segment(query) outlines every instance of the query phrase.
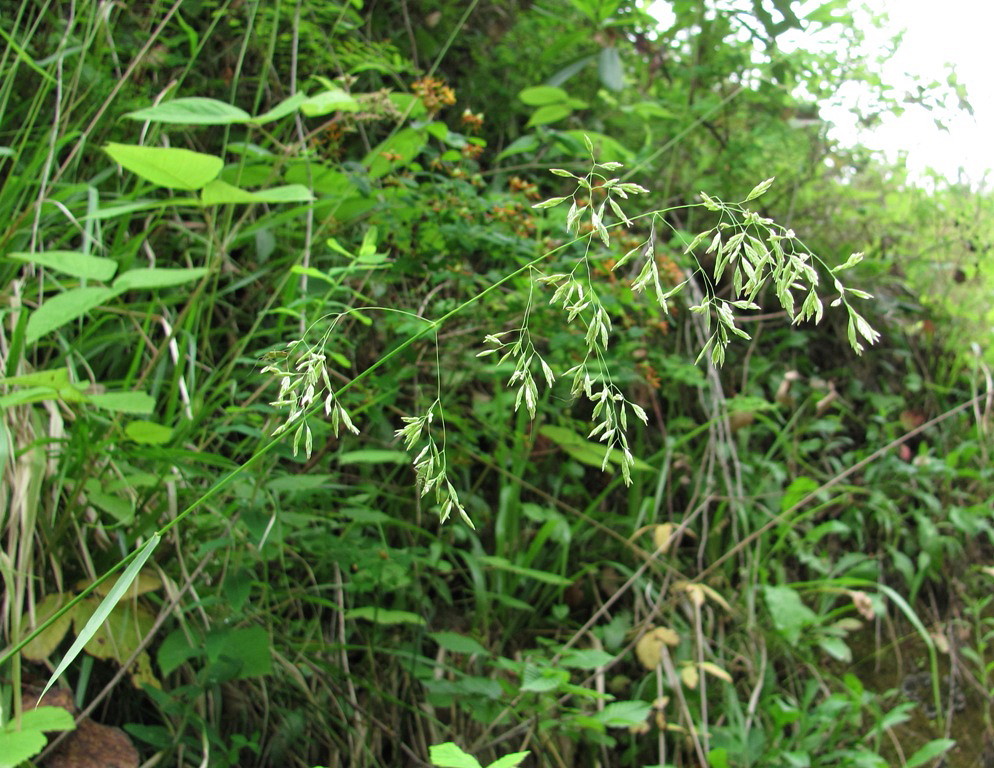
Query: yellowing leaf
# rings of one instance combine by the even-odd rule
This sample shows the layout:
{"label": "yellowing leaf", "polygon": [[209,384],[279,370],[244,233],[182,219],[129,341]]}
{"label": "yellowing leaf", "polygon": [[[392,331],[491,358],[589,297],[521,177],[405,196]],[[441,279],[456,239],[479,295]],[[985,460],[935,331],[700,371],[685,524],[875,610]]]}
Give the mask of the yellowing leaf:
{"label": "yellowing leaf", "polygon": [[142,651],[137,657],[135,663],[130,679],[135,688],[140,690],[146,684],[160,690],[162,689],[161,683],[152,671],[151,661],[149,655],[146,651]]}
{"label": "yellowing leaf", "polygon": [[[133,598],[146,593],[162,589],[162,581],[158,575],[153,572],[141,572],[134,580],[121,598]],[[105,582],[97,587],[94,591],[101,596],[106,596],[117,583],[117,578]],[[77,584],[77,589],[84,589],[92,582],[82,581]]]}
{"label": "yellowing leaf", "polygon": [[[153,614],[143,606],[127,602],[121,602],[112,610],[86,643],[83,650],[98,659],[113,659],[119,663],[124,663],[137,649],[146,635],[151,631],[155,618]],[[74,616],[77,634],[81,633],[86,623],[100,605],[100,600],[89,598],[79,604]]]}
{"label": "yellowing leaf", "polygon": [[705,603],[705,595],[702,586],[699,584],[690,583],[686,585],[685,589],[691,602],[697,607],[700,608]]}
{"label": "yellowing leaf", "polygon": [[699,584],[700,588],[709,599],[723,607],[727,611],[731,612],[731,608],[727,601],[717,592],[712,588],[705,584]]}
{"label": "yellowing leaf", "polygon": [[684,666],[680,672],[680,676],[681,680],[685,686],[692,689],[696,689],[699,681],[699,674],[697,669],[692,666]]}
{"label": "yellowing leaf", "polygon": [[666,554],[670,548],[674,526],[671,522],[654,526],[653,535],[653,542],[655,547],[662,554]]}
{"label": "yellowing leaf", "polygon": [[[69,611],[58,619],[23,648],[22,655],[28,660],[38,662],[46,660],[62,641],[71,624],[74,611]],[[37,621],[34,626],[40,625],[69,601],[71,595],[60,593],[46,595],[36,606],[35,613]],[[25,614],[21,621],[24,626],[28,626],[29,616]]]}
{"label": "yellowing leaf", "polygon": [[730,683],[732,682],[732,678],[730,674],[722,668],[711,662],[700,662],[699,667],[700,665],[701,670],[713,676]]}
{"label": "yellowing leaf", "polygon": [[671,629],[663,627],[655,627],[640,638],[636,645],[636,656],[645,668],[650,670],[655,669],[660,662],[663,645],[676,646],[680,643],[679,635]]}

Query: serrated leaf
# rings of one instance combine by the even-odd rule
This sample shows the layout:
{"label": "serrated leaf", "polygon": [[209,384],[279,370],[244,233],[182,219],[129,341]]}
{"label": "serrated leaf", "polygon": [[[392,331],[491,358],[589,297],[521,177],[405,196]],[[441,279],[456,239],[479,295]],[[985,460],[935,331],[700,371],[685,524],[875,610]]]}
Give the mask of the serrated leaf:
{"label": "serrated leaf", "polygon": [[569,673],[562,669],[546,667],[540,667],[530,664],[525,667],[522,684],[520,690],[526,692],[544,693],[557,690],[562,685],[566,684],[569,679]]}
{"label": "serrated leaf", "polygon": [[35,730],[14,730],[14,723],[10,722],[0,731],[0,768],[14,768],[42,751],[47,743],[47,739],[42,732]]}
{"label": "serrated leaf", "polygon": [[530,753],[530,751],[520,751],[522,752],[509,753],[489,764],[488,768],[514,768],[519,765]]}
{"label": "serrated leaf", "polygon": [[51,731],[75,730],[75,722],[72,714],[66,709],[56,706],[42,706],[22,712],[20,727],[24,730]]}
{"label": "serrated leaf", "polygon": [[432,765],[438,768],[482,768],[477,760],[465,752],[452,741],[437,745],[429,746],[429,754]]}
{"label": "serrated leaf", "polygon": [[817,615],[803,603],[799,594],[792,588],[785,586],[764,586],[764,595],[767,606],[777,629],[790,645],[796,646],[803,630],[817,623]]}
{"label": "serrated leaf", "polygon": [[607,704],[604,709],[593,716],[607,727],[612,728],[632,727],[644,722],[653,708],[650,703],[642,701],[619,701]]}

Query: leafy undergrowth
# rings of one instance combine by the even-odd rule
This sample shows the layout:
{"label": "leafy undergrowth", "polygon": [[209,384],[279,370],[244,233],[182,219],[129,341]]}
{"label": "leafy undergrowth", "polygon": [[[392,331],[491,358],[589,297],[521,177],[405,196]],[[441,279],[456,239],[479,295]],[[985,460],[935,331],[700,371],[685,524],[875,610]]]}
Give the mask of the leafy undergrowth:
{"label": "leafy undergrowth", "polygon": [[[171,765],[256,766],[358,765],[725,766],[927,765],[942,753],[966,766],[990,741],[989,590],[992,537],[988,360],[973,312],[986,291],[987,197],[952,186],[927,195],[791,117],[808,113],[795,86],[817,95],[838,61],[775,49],[786,28],[833,24],[842,37],[859,36],[845,12],[751,19],[682,1],[668,31],[630,3],[558,3],[332,4],[195,3],[129,8],[81,2],[70,15],[30,3],[0,20],[5,46],[0,68],[3,319],[0,340],[4,519],[0,751],[26,760],[109,724],[123,753]],[[903,680],[926,671],[940,698],[947,673],[970,705],[929,722]],[[45,694],[78,717],[75,732],[59,709],[23,713]],[[405,36],[379,29],[387,18],[405,19]],[[845,76],[874,80],[852,60]],[[933,290],[952,281],[952,301]]]}

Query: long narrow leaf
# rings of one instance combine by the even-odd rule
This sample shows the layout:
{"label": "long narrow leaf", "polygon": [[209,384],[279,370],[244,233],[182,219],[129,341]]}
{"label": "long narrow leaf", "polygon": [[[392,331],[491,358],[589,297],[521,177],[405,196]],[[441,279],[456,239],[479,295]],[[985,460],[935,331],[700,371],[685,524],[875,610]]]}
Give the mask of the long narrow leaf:
{"label": "long narrow leaf", "polygon": [[50,689],[75,659],[103,623],[133,582],[160,541],[160,534],[155,532],[126,569],[115,585],[97,608],[49,679],[39,699]]}

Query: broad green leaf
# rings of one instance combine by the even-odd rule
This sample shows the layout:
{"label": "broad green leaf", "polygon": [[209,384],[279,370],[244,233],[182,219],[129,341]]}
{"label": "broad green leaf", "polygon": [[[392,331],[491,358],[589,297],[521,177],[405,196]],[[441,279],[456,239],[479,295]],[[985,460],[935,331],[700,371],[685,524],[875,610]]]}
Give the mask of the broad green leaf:
{"label": "broad green leaf", "polygon": [[55,731],[75,730],[75,723],[72,714],[62,707],[50,706],[42,706],[31,710],[27,710],[22,713],[20,726],[24,730]]}
{"label": "broad green leaf", "polygon": [[179,148],[148,147],[110,143],[104,148],[108,155],[121,166],[153,184],[169,189],[190,190],[200,189],[217,177],[223,167],[223,160],[219,157]]}
{"label": "broad green leaf", "polygon": [[71,665],[82,650],[97,632],[140,571],[159,543],[160,537],[158,533],[154,533],[145,544],[125,570],[112,590],[96,609],[53,673],[42,692],[42,697]]}
{"label": "broad green leaf", "polygon": [[359,112],[360,106],[353,96],[340,89],[334,88],[316,94],[302,101],[299,106],[300,111],[307,117],[314,117],[326,115],[334,111]]}
{"label": "broad green leaf", "polygon": [[257,191],[251,191],[240,188],[215,178],[201,190],[201,200],[204,205],[266,203],[281,203],[308,202],[314,199],[310,191],[304,186],[300,184],[285,185]]}
{"label": "broad green leaf", "polygon": [[300,107],[309,97],[303,92],[299,92],[284,100],[270,110],[258,116],[251,118],[250,122],[257,124],[262,124],[280,119],[289,115],[297,111]]}
{"label": "broad green leaf", "polygon": [[107,281],[113,278],[117,268],[117,264],[114,260],[73,251],[56,250],[38,253],[15,252],[7,254],[7,257],[19,261],[36,264],[79,278]]}
{"label": "broad green leaf", "polygon": [[559,103],[566,101],[569,97],[568,93],[562,88],[550,86],[533,86],[522,90],[517,97],[528,106],[542,106]]}
{"label": "broad green leaf", "polygon": [[563,104],[550,104],[552,105],[542,106],[533,113],[526,126],[527,127],[549,124],[560,120],[570,115],[573,110],[569,105]]}
{"label": "broad green leaf", "polygon": [[8,722],[0,732],[0,768],[15,768],[27,760],[41,752],[47,743],[47,739],[41,731],[26,729],[17,731],[15,722]]}
{"label": "broad green leaf", "polygon": [[911,755],[906,764],[906,768],[916,768],[929,762],[950,749],[956,744],[956,741],[951,739],[934,739],[926,744],[921,748]]}
{"label": "broad green leaf", "polygon": [[604,666],[614,660],[614,655],[598,649],[570,649],[561,658],[560,663],[563,667],[591,670]]}
{"label": "broad green leaf", "polygon": [[0,384],[9,386],[28,387],[42,387],[56,390],[60,390],[71,386],[71,382],[68,369],[62,368],[45,370],[17,376],[0,378]]}
{"label": "broad green leaf", "polygon": [[521,566],[515,564],[502,557],[486,555],[478,558],[481,563],[499,570],[534,579],[541,582],[561,586],[571,586],[572,581],[557,574]]}
{"label": "broad green leaf", "polygon": [[162,445],[168,443],[172,438],[173,430],[169,427],[145,420],[133,420],[126,425],[125,432],[129,439],[137,443],[149,445]]}
{"label": "broad green leaf", "polygon": [[243,679],[268,675],[272,668],[272,656],[269,633],[262,627],[256,626],[243,629],[228,628],[209,633],[205,645],[209,659],[215,663],[225,658],[237,663],[234,679]]}
{"label": "broad green leaf", "polygon": [[480,763],[451,741],[438,745],[434,745],[429,748],[429,754],[432,765],[438,768],[481,768]]}
{"label": "broad green leaf", "polygon": [[137,391],[135,392],[112,392],[87,395],[87,401],[96,406],[110,411],[145,415],[153,412],[155,404],[154,398],[143,392]]}
{"label": "broad green leaf", "polygon": [[466,654],[478,654],[482,656],[490,656],[489,651],[473,638],[452,632],[437,632],[428,634],[440,647],[451,652]]}
{"label": "broad green leaf", "polygon": [[728,758],[729,753],[727,748],[722,747],[720,748],[712,749],[707,756],[709,768],[729,768],[730,764]]}
{"label": "broad green leaf", "polygon": [[543,693],[556,690],[569,682],[569,673],[565,670],[559,668],[539,666],[529,664],[524,668],[523,680],[520,690],[527,692]]}
{"label": "broad green leaf", "polygon": [[204,653],[203,648],[191,646],[183,629],[177,629],[167,635],[160,645],[157,654],[157,662],[162,676],[166,677],[187,661]]}
{"label": "broad green leaf", "polygon": [[624,87],[624,70],[618,50],[613,46],[608,46],[601,50],[598,61],[598,74],[603,85],[612,91],[621,91]]}
{"label": "broad green leaf", "polygon": [[510,753],[501,757],[489,764],[488,768],[514,768],[519,765],[530,753],[530,751],[520,751],[522,752]]}
{"label": "broad green leaf", "polygon": [[593,716],[609,728],[629,727],[638,725],[646,720],[652,708],[650,703],[642,701],[620,701],[607,704],[602,711]]}
{"label": "broad green leaf", "polygon": [[135,120],[163,123],[197,125],[224,125],[248,122],[251,118],[249,114],[242,109],[218,100],[202,97],[183,97],[124,114],[125,117]]}
{"label": "broad green leaf", "polygon": [[43,336],[69,322],[78,318],[113,297],[114,292],[105,287],[81,287],[72,289],[47,299],[29,317],[25,333],[25,342],[29,344],[34,343]]}
{"label": "broad green leaf", "polygon": [[829,636],[823,636],[818,641],[818,646],[830,656],[838,661],[848,663],[852,661],[852,652],[848,645],[840,638]]}
{"label": "broad green leaf", "polygon": [[86,499],[91,504],[113,518],[117,523],[126,525],[133,522],[135,510],[132,502],[115,494],[105,493],[95,488],[87,492]]}
{"label": "broad green leaf", "polygon": [[531,152],[535,150],[539,147],[539,139],[533,134],[526,134],[516,139],[499,154],[496,159],[499,161],[509,156]]}
{"label": "broad green leaf", "polygon": [[365,156],[362,163],[369,168],[369,179],[377,179],[399,167],[404,167],[419,154],[427,142],[427,136],[424,131],[407,128],[400,131],[394,136],[385,140]]}
{"label": "broad green leaf", "polygon": [[130,290],[152,289],[168,287],[179,285],[200,279],[209,271],[205,268],[141,268],[130,270],[122,274],[114,281],[113,286],[115,293],[119,293]]}
{"label": "broad green leaf", "polygon": [[384,609],[374,606],[366,606],[346,611],[345,616],[346,620],[364,619],[374,623],[387,625],[398,624],[406,624],[425,625],[426,621],[423,616],[408,611]]}
{"label": "broad green leaf", "polygon": [[787,641],[793,646],[797,645],[803,630],[817,623],[817,615],[803,603],[799,594],[792,588],[785,586],[764,586],[764,594],[768,609],[774,621],[776,628]]}
{"label": "broad green leaf", "polygon": [[781,512],[785,512],[791,509],[799,502],[819,487],[818,483],[809,477],[802,475],[795,478],[784,492],[781,502]]}

